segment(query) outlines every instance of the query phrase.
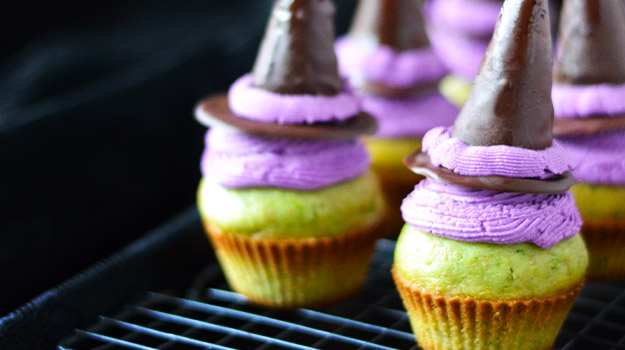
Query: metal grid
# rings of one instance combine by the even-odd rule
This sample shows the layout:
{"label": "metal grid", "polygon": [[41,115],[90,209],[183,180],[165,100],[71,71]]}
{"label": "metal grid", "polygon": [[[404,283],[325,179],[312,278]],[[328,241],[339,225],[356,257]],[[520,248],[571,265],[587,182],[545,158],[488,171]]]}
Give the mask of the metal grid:
{"label": "metal grid", "polygon": [[[98,323],[86,330],[76,330],[75,334],[62,342],[59,348],[76,350],[147,349],[185,350],[190,349],[383,349],[417,349],[407,318],[389,272],[392,262],[394,242],[383,239],[378,245],[371,269],[362,292],[346,302],[319,310],[301,309],[290,311],[271,310],[249,304],[243,296],[229,292],[218,265],[214,264],[204,271],[185,298],[157,293],[150,293],[136,305],[128,306],[114,317],[101,317]],[[577,300],[553,349],[569,350],[578,349],[610,349],[625,350],[625,284],[588,283]]]}

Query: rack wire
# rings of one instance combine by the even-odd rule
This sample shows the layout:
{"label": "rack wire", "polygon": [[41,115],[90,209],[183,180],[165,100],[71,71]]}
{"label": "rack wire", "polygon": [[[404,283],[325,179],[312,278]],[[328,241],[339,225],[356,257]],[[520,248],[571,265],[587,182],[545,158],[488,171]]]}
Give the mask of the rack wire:
{"label": "rack wire", "polygon": [[[381,349],[417,349],[408,319],[389,273],[394,247],[394,241],[384,240],[378,244],[367,279],[362,291],[348,301],[318,310],[302,309],[287,311],[263,308],[249,303],[244,296],[229,291],[217,263],[206,268],[185,297],[152,292],[133,305],[129,305],[113,316],[101,316],[96,324],[84,330],[76,330],[74,334],[60,343],[58,349],[87,350],[138,349],[142,350],[239,349],[267,350],[272,349]],[[590,283],[583,288],[553,348],[560,350],[589,349],[597,350],[608,349],[625,350],[625,284]]]}

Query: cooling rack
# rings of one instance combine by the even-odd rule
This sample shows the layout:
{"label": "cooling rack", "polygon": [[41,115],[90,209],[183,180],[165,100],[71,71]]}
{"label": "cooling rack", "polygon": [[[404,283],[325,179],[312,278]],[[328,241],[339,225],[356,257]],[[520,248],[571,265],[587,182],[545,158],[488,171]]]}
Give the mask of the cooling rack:
{"label": "cooling rack", "polygon": [[[119,312],[113,315],[100,317],[94,325],[85,329],[77,329],[72,336],[61,342],[58,348],[75,350],[148,349],[184,350],[189,349],[342,349],[419,349],[411,332],[409,322],[389,273],[395,241],[383,240],[378,243],[363,290],[348,301],[321,309],[301,309],[285,311],[264,308],[248,303],[245,297],[230,291],[216,262],[205,269],[190,285],[188,292],[183,295],[170,294],[165,291],[148,293],[134,304],[121,307]],[[554,346],[558,350],[589,349],[597,350],[608,349],[625,350],[625,282],[607,284],[590,282],[583,289],[565,323]]]}

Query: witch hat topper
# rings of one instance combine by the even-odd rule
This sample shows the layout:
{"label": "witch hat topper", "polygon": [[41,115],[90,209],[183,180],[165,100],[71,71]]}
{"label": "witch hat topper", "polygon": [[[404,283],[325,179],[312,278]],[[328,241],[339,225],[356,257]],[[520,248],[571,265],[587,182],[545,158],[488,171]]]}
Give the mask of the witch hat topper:
{"label": "witch hat topper", "polygon": [[277,93],[286,94],[308,94],[335,95],[343,91],[343,83],[339,76],[336,57],[333,46],[334,32],[334,6],[330,0],[277,0],[276,4],[257,58],[253,71],[254,85],[260,88]]}
{"label": "witch hat topper", "polygon": [[452,135],[469,145],[476,146],[504,145],[539,150],[550,147],[552,143],[553,106],[551,99],[552,75],[552,44],[547,0],[506,0],[504,4],[492,39],[470,93],[455,123]]}
{"label": "witch hat topper", "polygon": [[356,38],[372,41],[379,45],[387,46],[393,49],[397,52],[402,52],[421,48],[429,46],[429,41],[425,26],[425,22],[422,11],[421,0],[360,0],[349,35]]}
{"label": "witch hat topper", "polygon": [[332,0],[276,0],[271,15],[252,73],[241,78],[233,84],[228,95],[210,97],[200,102],[196,109],[196,118],[204,125],[225,128],[258,136],[307,139],[353,139],[362,135],[375,133],[377,126],[374,118],[361,111],[357,98],[344,90],[344,82],[339,76],[336,55],[334,51],[334,16],[335,10]]}
{"label": "witch hat topper", "polygon": [[554,79],[557,83],[577,85],[602,84],[625,84],[625,5],[622,1],[612,0],[566,0],[563,4],[559,34],[557,59],[554,68]]}
{"label": "witch hat topper", "polygon": [[[552,146],[553,106],[551,100],[552,76],[551,43],[548,0],[505,0],[491,41],[467,100],[455,122],[451,135],[470,146],[490,146],[503,145],[534,150],[543,150]],[[404,160],[407,166],[414,171],[443,182],[469,187],[506,192],[559,193],[566,191],[574,182],[570,172],[547,180],[537,179],[522,179],[494,176],[463,176],[441,167],[434,167],[426,153],[414,153]]]}
{"label": "witch hat topper", "polygon": [[[559,32],[558,53],[554,68],[554,82],[553,99],[556,106],[556,117],[553,133],[560,137],[570,135],[593,135],[601,132],[625,128],[625,113],[623,113],[623,106],[606,85],[615,85],[618,92],[621,85],[625,84],[625,2],[610,0],[566,0],[563,4]],[[580,99],[578,91],[585,91],[585,97]],[[593,85],[599,85],[598,89],[594,90]],[[623,95],[619,91],[616,96]]]}

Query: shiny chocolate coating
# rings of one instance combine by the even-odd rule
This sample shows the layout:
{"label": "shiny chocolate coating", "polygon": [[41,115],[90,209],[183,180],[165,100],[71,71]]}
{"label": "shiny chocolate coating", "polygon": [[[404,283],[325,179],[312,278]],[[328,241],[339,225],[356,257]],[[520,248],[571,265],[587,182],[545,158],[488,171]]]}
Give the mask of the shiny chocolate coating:
{"label": "shiny chocolate coating", "polygon": [[563,84],[587,85],[594,84],[625,84],[625,2],[618,0],[564,0],[561,17],[558,44],[558,53],[554,69],[554,81]]}
{"label": "shiny chocolate coating", "polygon": [[567,119],[561,118],[554,120],[553,136],[559,137],[581,135],[591,135],[613,130],[625,129],[625,115],[616,115],[618,116],[602,117],[601,116],[590,118],[583,118]]}
{"label": "shiny chocolate coating", "polygon": [[416,152],[404,158],[404,164],[411,170],[417,174],[423,175],[436,181],[453,185],[471,188],[502,192],[542,194],[554,194],[563,193],[567,191],[576,183],[570,171],[549,179],[510,178],[501,176],[466,176],[457,174],[446,168],[434,166],[431,162],[430,157],[424,153],[417,151]]}
{"label": "shiny chocolate coating", "polygon": [[425,23],[422,11],[422,0],[360,0],[350,32],[350,36],[372,41],[379,45],[389,46],[398,52],[407,51],[429,46],[429,42],[425,27]]}
{"label": "shiny chocolate coating", "polygon": [[334,22],[335,8],[331,0],[276,0],[268,25],[253,71],[254,86],[276,93],[293,95],[298,94],[323,95],[333,96],[343,91],[344,84],[338,73],[337,60],[334,50]]}
{"label": "shiny chocolate coating", "polygon": [[293,139],[318,140],[352,140],[364,135],[373,135],[377,130],[377,122],[371,115],[362,112],[342,122],[332,122],[309,124],[282,124],[257,121],[237,116],[230,108],[227,95],[218,95],[203,99],[195,109],[196,119],[202,124],[208,127],[219,127],[261,137],[271,137]]}
{"label": "shiny chocolate coating", "polygon": [[529,149],[540,150],[550,147],[552,143],[553,107],[551,99],[552,77],[552,48],[548,4],[548,0],[505,0],[493,37],[467,100],[458,117],[453,128],[452,135],[469,145],[478,146],[505,145]]}

